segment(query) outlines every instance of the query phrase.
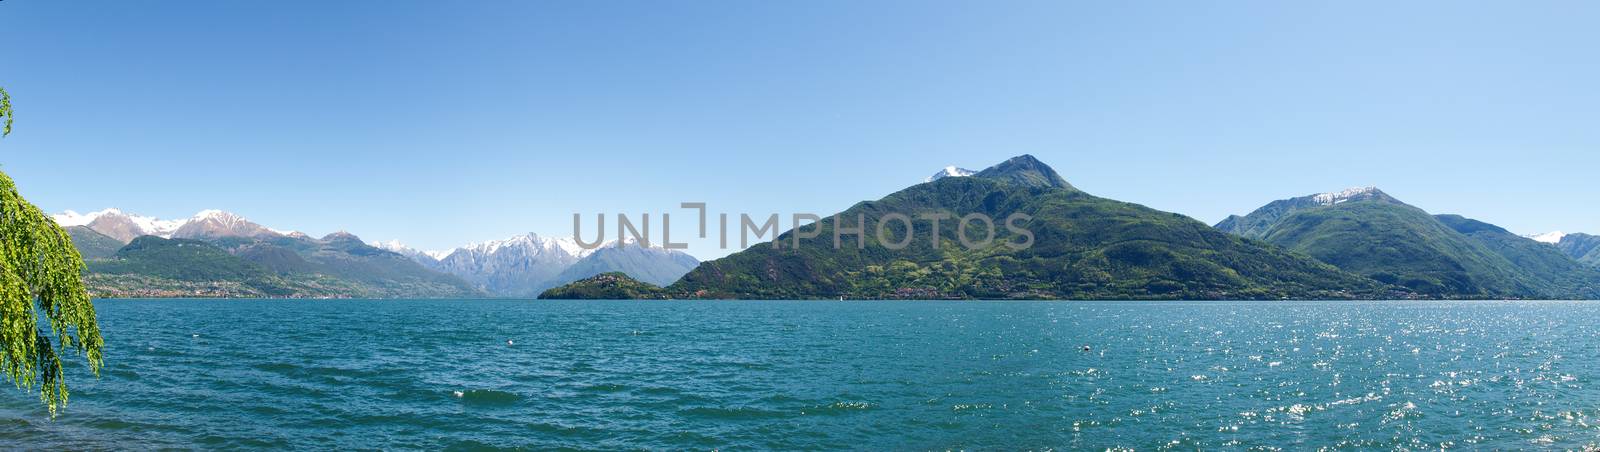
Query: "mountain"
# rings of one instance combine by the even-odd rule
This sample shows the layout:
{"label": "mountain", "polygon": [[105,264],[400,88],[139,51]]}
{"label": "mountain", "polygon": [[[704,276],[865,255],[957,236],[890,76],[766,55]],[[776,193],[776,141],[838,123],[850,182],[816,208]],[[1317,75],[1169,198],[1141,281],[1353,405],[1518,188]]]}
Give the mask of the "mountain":
{"label": "mountain", "polygon": [[1304,210],[1352,202],[1368,201],[1391,202],[1399,202],[1374,187],[1348,189],[1340,192],[1319,194],[1283,200],[1274,201],[1243,217],[1236,215],[1230,216],[1215,226],[1219,230],[1241,236],[1259,239],[1269,230],[1290,214]]}
{"label": "mountain", "polygon": [[615,246],[615,242],[596,249],[564,270],[550,282],[552,287],[604,273],[621,273],[642,282],[659,286],[666,286],[674,282],[697,266],[699,261],[686,253],[654,247],[647,248],[631,241],[620,247]]}
{"label": "mountain", "polygon": [[[704,262],[666,290],[676,296],[727,298],[927,298],[1192,299],[1333,298],[1390,296],[1385,286],[1267,244],[1226,234],[1185,216],[1094,196],[1075,188],[1050,167],[1025,154],[966,177],[946,177],[910,187],[878,200],[858,203],[840,214],[846,228],[855,227],[857,214],[870,226],[892,213],[911,217],[943,211],[954,215],[985,214],[996,220],[994,240],[970,249],[960,244],[955,220],[945,220],[935,234],[931,221],[914,221],[908,248],[889,250],[870,232],[864,235],[865,246],[833,247],[834,218],[827,218],[810,227],[820,234],[807,238],[793,230],[778,236],[778,248],[766,242],[720,259]],[[1022,247],[1028,235],[1001,226],[1012,213],[1032,216],[1013,225],[1033,236],[1032,246]],[[893,221],[887,229],[895,233],[890,242],[904,236],[905,226]]]}
{"label": "mountain", "polygon": [[265,236],[246,237],[234,236],[222,237],[209,241],[248,261],[260,265],[286,277],[298,275],[319,275],[338,279],[360,289],[358,296],[382,298],[454,298],[483,296],[482,292],[469,283],[455,276],[432,270],[403,255],[368,245],[355,235],[344,232],[336,232],[319,239],[274,234]]}
{"label": "mountain", "polygon": [[[483,296],[533,297],[549,287],[606,272],[622,272],[658,285],[667,285],[699,263],[685,253],[634,246],[598,251],[582,249],[571,238],[544,238],[531,233],[506,240],[477,243],[446,252],[422,252],[395,241],[366,244],[348,233],[335,233],[318,240],[299,232],[276,230],[250,221],[240,215],[218,210],[206,210],[184,220],[167,220],[125,213],[114,208],[85,214],[68,211],[52,217],[72,232],[81,254],[88,259],[109,259],[125,244],[144,236],[202,241],[282,278],[314,276],[339,283],[325,285],[326,292],[289,291],[294,296],[444,297]],[[128,276],[139,272],[125,272],[119,281],[120,293],[136,293],[140,282]],[[268,296],[271,292],[259,288],[229,292],[239,296]],[[184,258],[189,254],[163,254],[143,259]],[[142,280],[149,283],[160,282],[167,293],[175,285],[169,282]]]}
{"label": "mountain", "polygon": [[578,261],[588,251],[582,249],[570,238],[546,238],[531,233],[513,237],[509,239],[475,243],[457,249],[438,261],[436,269],[462,278],[487,292],[498,296],[531,297],[546,289],[555,285],[552,281],[564,270]]}
{"label": "mountain", "polygon": [[409,257],[369,246],[351,234],[336,233],[317,240],[299,232],[273,230],[234,214],[216,210],[203,211],[185,220],[162,220],[108,209],[85,215],[69,211],[52,217],[67,228],[81,254],[89,261],[90,289],[99,296],[343,297],[395,298],[453,298],[483,296],[482,292],[457,277],[428,269]]}
{"label": "mountain", "polygon": [[86,226],[69,226],[64,227],[83,259],[96,259],[112,257],[126,243],[94,231]]}
{"label": "mountain", "polygon": [[1592,266],[1600,267],[1600,236],[1578,233],[1578,234],[1565,234],[1556,245],[1559,250],[1582,263]]}
{"label": "mountain", "polygon": [[631,242],[619,249],[613,240],[593,249],[582,249],[571,237],[549,238],[530,233],[508,239],[471,244],[454,250],[440,258],[412,250],[412,258],[421,262],[434,261],[432,268],[461,277],[490,294],[511,297],[533,297],[552,287],[603,273],[620,272],[640,280],[659,285],[670,284],[699,263],[693,257],[681,252],[654,247],[646,248]]}
{"label": "mountain", "polygon": [[218,210],[207,210],[199,213],[181,225],[171,234],[171,238],[198,239],[213,239],[227,237],[253,237],[282,235],[258,224],[249,221],[238,215]]}
{"label": "mountain", "polygon": [[610,299],[614,300],[627,299],[660,299],[667,298],[667,292],[658,286],[636,280],[621,272],[610,272],[593,276],[548,290],[539,295],[538,299]]}
{"label": "mountain", "polygon": [[274,234],[269,237],[225,237],[210,241],[150,236],[140,236],[108,258],[89,259],[87,279],[92,293],[100,297],[159,296],[261,297],[454,298],[482,296],[468,284],[453,276],[427,270],[404,256],[368,246],[351,234],[333,234],[320,240]]}
{"label": "mountain", "polygon": [[1402,202],[1377,189],[1369,187],[1275,201],[1245,216],[1232,216],[1217,225],[1217,229],[1248,238],[1262,240],[1314,258],[1344,270],[1432,297],[1457,298],[1569,298],[1590,296],[1592,275],[1575,268],[1555,253],[1544,252],[1534,240],[1516,236],[1494,226],[1455,216],[1436,216]]}
{"label": "mountain", "polygon": [[89,260],[86,280],[92,294],[99,297],[161,296],[170,297],[193,296],[216,297],[317,296],[330,296],[335,291],[312,284],[299,284],[278,277],[267,269],[233,255],[214,245],[200,241],[180,239],[165,239],[154,236],[140,236],[110,258]]}
{"label": "mountain", "polygon": [[204,210],[189,218],[181,220],[162,220],[158,218],[125,213],[115,207],[87,214],[80,214],[70,210],[51,216],[62,227],[82,226],[126,244],[139,236],[150,235],[165,238],[207,239],[225,237],[251,237],[273,235],[304,235],[293,231],[276,231],[251,222],[238,215],[218,210]]}
{"label": "mountain", "polygon": [[1498,226],[1454,215],[1436,215],[1437,219],[1508,261],[1515,270],[1516,282],[1525,290],[1544,297],[1593,299],[1600,298],[1600,272],[1581,263],[1547,243],[1514,234]]}
{"label": "mountain", "polygon": [[126,244],[138,236],[149,235],[168,237],[182,225],[182,221],[161,220],[157,218],[126,214],[117,209],[107,209],[87,214],[79,214],[71,210],[51,216],[62,227],[77,226],[84,226],[92,230]]}
{"label": "mountain", "polygon": [[379,241],[370,243],[371,246],[396,253],[409,258],[430,269],[437,269],[439,264],[439,259],[448,255],[450,252],[431,252],[418,250],[405,245],[398,240],[392,240],[388,241]]}
{"label": "mountain", "polygon": [[964,177],[971,176],[977,172],[970,170],[953,166],[947,166],[931,176],[926,178],[924,182],[930,182],[947,177]]}

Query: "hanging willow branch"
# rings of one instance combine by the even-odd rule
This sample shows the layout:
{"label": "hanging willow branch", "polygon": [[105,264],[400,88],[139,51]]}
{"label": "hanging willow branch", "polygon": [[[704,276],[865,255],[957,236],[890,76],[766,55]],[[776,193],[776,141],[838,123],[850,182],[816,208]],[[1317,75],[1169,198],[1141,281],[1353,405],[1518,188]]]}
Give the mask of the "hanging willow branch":
{"label": "hanging willow branch", "polygon": [[[61,358],[71,352],[86,356],[91,371],[98,376],[102,363],[102,341],[94,309],[81,277],[84,265],[68,234],[40,210],[20,196],[11,178],[0,172],[0,330],[0,370],[19,387],[39,388],[41,400],[54,416],[58,407],[67,404],[68,388],[64,378]],[[42,312],[50,329],[45,332],[38,319]]]}
{"label": "hanging willow branch", "polygon": [[[74,352],[85,356],[92,372],[98,377],[102,362],[102,340],[91,300],[82,280],[84,264],[69,235],[49,217],[19,194],[12,179],[0,171],[0,371],[19,388],[37,388],[52,417],[68,401],[68,388],[63,374],[62,357]],[[5,132],[9,133],[11,112],[8,98],[0,90],[0,114],[5,120]],[[39,319],[41,313],[48,322],[48,331],[41,327]]]}
{"label": "hanging willow branch", "polygon": [[0,88],[0,119],[3,119],[3,131],[0,131],[0,137],[8,135],[12,131],[13,113],[9,95],[3,88]]}

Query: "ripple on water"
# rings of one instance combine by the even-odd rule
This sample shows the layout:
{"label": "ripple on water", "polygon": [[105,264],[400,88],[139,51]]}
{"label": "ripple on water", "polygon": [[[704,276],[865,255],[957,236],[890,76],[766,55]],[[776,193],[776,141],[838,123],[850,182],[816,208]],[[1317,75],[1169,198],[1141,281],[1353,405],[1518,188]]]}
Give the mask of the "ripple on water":
{"label": "ripple on water", "polygon": [[451,394],[465,405],[474,406],[507,406],[514,405],[523,400],[523,397],[511,392],[495,390],[481,389],[471,389],[462,391],[455,391]]}
{"label": "ripple on water", "polygon": [[1587,358],[1600,351],[1600,303],[1293,302],[853,303],[753,302],[613,303],[609,302],[399,301],[97,301],[110,350],[103,378],[74,378],[72,403],[57,420],[46,420],[34,394],[13,390],[0,397],[0,443],[36,449],[628,449],[1183,449],[1354,448],[1584,449],[1600,439],[1600,394],[1589,388],[1600,362]]}

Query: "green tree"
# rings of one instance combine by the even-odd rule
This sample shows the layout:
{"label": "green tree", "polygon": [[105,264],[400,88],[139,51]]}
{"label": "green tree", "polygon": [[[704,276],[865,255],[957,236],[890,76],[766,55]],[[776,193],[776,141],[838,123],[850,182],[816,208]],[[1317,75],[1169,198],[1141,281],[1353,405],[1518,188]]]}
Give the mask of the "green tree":
{"label": "green tree", "polygon": [[[103,343],[92,302],[82,280],[85,265],[66,231],[19,194],[12,179],[0,171],[0,371],[19,388],[37,388],[52,417],[68,401],[68,389],[64,375],[62,357],[72,352],[84,356],[92,372],[98,377],[102,362]],[[8,94],[0,88],[0,119],[4,119],[3,137],[11,131],[13,112]],[[40,324],[39,315],[47,318],[48,332]]]}

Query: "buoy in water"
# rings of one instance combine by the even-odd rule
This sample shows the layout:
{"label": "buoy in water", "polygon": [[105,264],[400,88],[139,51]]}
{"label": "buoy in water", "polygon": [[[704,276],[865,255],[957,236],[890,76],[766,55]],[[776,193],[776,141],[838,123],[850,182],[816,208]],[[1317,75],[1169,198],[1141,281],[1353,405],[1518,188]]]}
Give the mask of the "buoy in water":
{"label": "buoy in water", "polygon": [[1087,345],[1085,345],[1082,347],[1082,351],[1087,352],[1091,351],[1091,347]]}
{"label": "buoy in water", "polygon": [[512,340],[507,340],[507,342],[506,342],[508,346],[512,346],[514,345],[514,341]]}

